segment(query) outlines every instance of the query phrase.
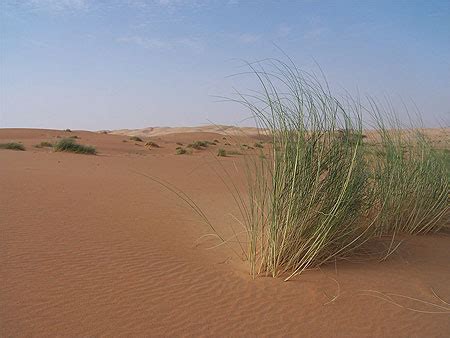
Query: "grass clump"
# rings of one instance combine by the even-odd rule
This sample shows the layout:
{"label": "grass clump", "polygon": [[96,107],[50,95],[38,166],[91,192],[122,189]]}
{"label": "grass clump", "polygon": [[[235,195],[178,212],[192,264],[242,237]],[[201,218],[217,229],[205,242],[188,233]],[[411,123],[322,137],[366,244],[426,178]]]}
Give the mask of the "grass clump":
{"label": "grass clump", "polygon": [[263,89],[254,104],[246,97],[242,102],[253,114],[262,130],[266,130],[273,143],[269,158],[252,162],[248,182],[248,202],[242,207],[249,245],[247,253],[253,277],[259,274],[275,276],[283,275],[286,280],[306,270],[350,253],[370,237],[371,227],[361,223],[370,205],[371,195],[367,188],[368,178],[362,143],[343,142],[337,135],[340,129],[349,138],[356,132],[362,132],[362,121],[358,111],[347,112],[323,86],[314,78],[306,76],[280,62],[276,68],[276,74],[272,76],[265,71],[255,71]]}
{"label": "grass clump", "polygon": [[[247,174],[247,190],[245,196],[233,182],[230,187],[241,214],[240,223],[245,227],[244,238],[234,231],[233,241],[238,243],[250,265],[250,272],[253,277],[261,275],[290,279],[304,271],[351,255],[368,241],[379,236],[390,235],[393,241],[398,233],[420,234],[439,230],[442,225],[441,221],[449,212],[448,198],[449,184],[449,152],[436,150],[422,133],[402,131],[395,119],[372,102],[368,107],[363,107],[359,100],[340,100],[332,94],[327,83],[299,70],[292,63],[270,60],[249,65],[261,86],[260,92],[252,92],[248,95],[240,93],[237,101],[250,110],[262,135],[271,140],[264,155],[260,146],[255,146],[262,155],[252,154],[245,155]],[[368,111],[373,117],[382,143],[375,145],[369,144],[363,132],[363,117]],[[170,187],[179,196],[216,231],[204,214],[187,195]],[[241,153],[219,149],[218,156]],[[231,242],[215,232],[226,246]],[[387,255],[396,249],[391,245],[387,250]],[[208,146],[196,143],[199,148]],[[253,147],[241,145],[249,150]]]}
{"label": "grass clump", "polygon": [[188,150],[182,147],[178,147],[176,150],[176,155],[189,154]]}
{"label": "grass clump", "polygon": [[258,142],[254,144],[254,148],[262,148],[260,149],[264,148],[263,144],[259,142]]}
{"label": "grass clump", "polygon": [[140,137],[136,136],[132,136],[131,138],[130,136],[130,140],[137,142],[143,142],[143,141]]}
{"label": "grass clump", "polygon": [[54,150],[57,151],[61,151],[77,153],[84,154],[92,154],[92,155],[96,154],[96,150],[94,147],[85,145],[77,144],[74,139],[70,138],[65,138],[57,142],[54,146]]}
{"label": "grass clump", "polygon": [[187,145],[188,148],[196,149],[197,150],[201,150],[208,147],[208,146],[210,142],[204,141],[196,141],[192,143]]}
{"label": "grass clump", "polygon": [[53,144],[47,141],[43,141],[38,144],[34,146],[37,148],[52,147],[53,147]]}
{"label": "grass clump", "polygon": [[152,141],[147,141],[149,142],[146,142],[145,146],[155,148],[160,148],[160,146],[156,143]]}
{"label": "grass clump", "polygon": [[376,117],[377,129],[382,141],[380,147],[383,150],[377,153],[377,157],[373,162],[375,166],[375,180],[374,189],[377,195],[376,203],[381,211],[380,216],[377,221],[377,230],[379,235],[390,235],[395,236],[400,233],[418,234],[437,231],[442,227],[441,218],[448,212],[448,199],[450,167],[440,151],[433,148],[431,143],[420,130],[401,129],[398,121],[378,105],[372,102],[372,108]]}
{"label": "grass clump", "polygon": [[229,155],[242,155],[244,154],[240,152],[235,150],[228,150],[227,153]]}
{"label": "grass clump", "polygon": [[227,151],[225,149],[222,148],[218,149],[218,151],[217,156],[222,157],[226,157],[227,155]]}
{"label": "grass clump", "polygon": [[10,142],[8,143],[4,143],[0,144],[0,149],[7,149],[12,150],[25,151],[25,148],[23,144],[14,142]]}

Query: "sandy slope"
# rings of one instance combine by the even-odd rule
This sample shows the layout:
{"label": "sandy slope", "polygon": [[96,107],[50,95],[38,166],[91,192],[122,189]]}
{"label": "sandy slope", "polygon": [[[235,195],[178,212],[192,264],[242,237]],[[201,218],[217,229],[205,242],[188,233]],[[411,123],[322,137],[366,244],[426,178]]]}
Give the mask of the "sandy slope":
{"label": "sandy slope", "polygon": [[257,128],[251,127],[240,127],[221,125],[203,125],[205,126],[189,127],[150,127],[138,129],[125,129],[110,131],[111,134],[122,135],[140,136],[149,137],[161,136],[170,134],[191,133],[215,133],[217,134],[234,136],[239,135],[245,135],[250,136],[257,135],[261,132]]}
{"label": "sandy slope", "polygon": [[[229,214],[237,212],[231,196],[214,172],[224,166],[238,182],[243,176],[239,157],[219,158],[212,156],[215,151],[199,151],[189,156],[174,156],[176,142],[221,138],[218,134],[190,133],[153,138],[162,148],[149,149],[122,136],[83,132],[68,133],[46,130],[0,129],[0,142],[22,141],[28,149],[24,152],[0,150],[0,336],[134,336],[138,335],[203,336],[346,336],[445,337],[450,331],[450,315],[423,313],[405,309],[369,295],[365,290],[393,293],[443,305],[433,295],[431,288],[445,301],[450,302],[450,236],[443,234],[410,239],[386,262],[351,260],[308,272],[290,283],[270,278],[249,279],[245,264],[225,247],[207,250],[208,246],[218,243],[212,240],[196,245],[198,237],[212,232],[173,195],[141,174],[151,175],[168,180],[195,198],[218,228],[226,234],[235,223]],[[95,145],[100,153],[96,156],[56,153],[48,149],[35,149],[32,145],[44,140],[54,140],[68,135],[79,135],[81,143]],[[437,309],[403,298],[395,297],[404,306],[425,311]]]}

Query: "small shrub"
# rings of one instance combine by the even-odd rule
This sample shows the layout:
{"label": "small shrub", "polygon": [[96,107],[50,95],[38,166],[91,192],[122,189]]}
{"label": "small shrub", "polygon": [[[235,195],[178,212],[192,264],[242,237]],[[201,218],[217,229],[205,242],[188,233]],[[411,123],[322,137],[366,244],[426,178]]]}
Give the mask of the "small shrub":
{"label": "small shrub", "polygon": [[218,152],[217,156],[224,157],[228,156],[227,155],[227,153],[225,149],[221,148],[218,150]]}
{"label": "small shrub", "polygon": [[219,140],[215,139],[213,142],[217,144],[218,143],[220,143]]}
{"label": "small shrub", "polygon": [[57,142],[54,146],[54,150],[57,151],[61,151],[78,153],[85,154],[96,154],[96,149],[94,148],[95,147],[78,144],[71,138],[66,138]]}
{"label": "small shrub", "polygon": [[130,137],[130,140],[138,142],[143,142],[143,140],[139,137],[135,136],[131,136],[133,137]]}
{"label": "small shrub", "polygon": [[242,155],[242,153],[238,151],[232,150],[226,152],[228,153],[226,154],[231,155]]}
{"label": "small shrub", "polygon": [[49,142],[45,141],[41,142],[38,144],[34,146],[37,148],[52,147],[53,147],[53,144]]}
{"label": "small shrub", "polygon": [[179,148],[176,149],[176,154],[179,155],[186,154],[188,153],[186,149],[184,148],[179,147]]}
{"label": "small shrub", "polygon": [[176,142],[177,145],[182,146],[183,146],[183,143],[179,142]]}
{"label": "small shrub", "polygon": [[14,142],[9,142],[11,143],[6,143],[0,144],[0,149],[4,149],[17,150],[24,151],[25,149],[25,148],[22,144]]}
{"label": "small shrub", "polygon": [[202,150],[204,148],[208,147],[208,143],[204,141],[197,141],[193,143],[192,143],[187,146],[188,148],[192,148],[198,150]]}
{"label": "small shrub", "polygon": [[254,146],[256,148],[264,148],[264,146],[260,143],[255,143]]}
{"label": "small shrub", "polygon": [[160,146],[156,143],[152,141],[147,141],[149,142],[146,142],[145,146],[150,147],[156,148],[160,148]]}

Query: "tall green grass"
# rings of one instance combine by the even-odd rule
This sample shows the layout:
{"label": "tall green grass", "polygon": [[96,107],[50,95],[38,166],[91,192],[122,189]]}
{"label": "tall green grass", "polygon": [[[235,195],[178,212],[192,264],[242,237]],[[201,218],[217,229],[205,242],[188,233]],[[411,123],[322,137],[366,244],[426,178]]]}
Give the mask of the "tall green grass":
{"label": "tall green grass", "polygon": [[54,151],[74,152],[72,153],[89,154],[94,155],[96,154],[96,150],[94,147],[90,146],[83,145],[76,143],[74,139],[72,138],[65,138],[57,142],[54,146]]}
{"label": "tall green grass", "polygon": [[450,168],[441,152],[433,147],[431,142],[419,128],[402,128],[397,118],[378,105],[371,101],[371,112],[374,117],[381,142],[381,156],[373,160],[375,171],[374,189],[377,195],[377,204],[380,209],[381,213],[376,226],[379,235],[395,235],[399,233],[419,234],[438,231],[442,225],[441,219],[448,211],[448,199],[449,183],[448,176],[450,172]]}
{"label": "tall green grass", "polygon": [[[254,154],[246,153],[245,160],[247,190],[244,195],[236,184],[230,183],[229,187],[237,204],[245,230],[245,239],[238,240],[248,259],[252,276],[265,275],[290,279],[306,270],[352,254],[366,242],[379,236],[390,236],[393,240],[399,233],[420,234],[438,230],[442,224],[441,219],[449,214],[448,197],[448,180],[449,170],[446,152],[438,152],[420,131],[406,131],[400,128],[394,113],[388,114],[371,100],[366,107],[353,98],[339,99],[333,95],[325,79],[301,71],[292,62],[286,63],[276,60],[267,60],[262,63],[249,64],[250,72],[259,81],[260,89],[249,94],[237,93],[238,97],[233,100],[245,106],[251,113],[264,137],[269,139],[264,156],[259,156],[261,148]],[[367,139],[362,128],[367,124],[362,117],[367,115],[371,116],[380,141],[376,145]],[[387,256],[396,248],[391,245],[387,250]],[[196,204],[194,210],[199,212]]]}
{"label": "tall green grass", "polygon": [[363,140],[355,136],[362,135],[362,121],[359,107],[354,106],[347,111],[316,78],[278,61],[273,61],[271,72],[250,66],[261,84],[262,92],[250,96],[240,95],[240,102],[250,110],[261,128],[273,140],[270,154],[267,158],[251,159],[248,167],[248,202],[242,208],[249,242],[248,255],[252,275],[264,274],[274,276],[282,275],[288,279],[310,268],[339,257],[347,255],[371,237],[373,224],[364,223],[374,194],[368,188],[368,176]]}
{"label": "tall green grass", "polygon": [[[419,234],[438,230],[442,224],[441,218],[448,213],[448,167],[423,134],[417,131],[409,132],[394,128],[396,119],[385,115],[373,101],[366,108],[356,99],[341,100],[332,94],[325,80],[320,81],[316,76],[301,71],[293,64],[272,60],[262,64],[250,64],[251,73],[258,79],[261,90],[247,95],[239,93],[237,101],[249,109],[261,131],[272,139],[269,157],[247,156],[248,198],[244,203],[242,196],[237,197],[246,229],[247,255],[252,275],[282,276],[287,280],[309,269],[330,261],[350,255],[364,243],[378,235],[394,236],[400,233]],[[382,156],[375,159],[370,155],[371,146],[363,133],[363,114],[367,115],[367,109],[374,120],[381,139],[377,152]],[[391,245],[386,253],[393,250]]]}

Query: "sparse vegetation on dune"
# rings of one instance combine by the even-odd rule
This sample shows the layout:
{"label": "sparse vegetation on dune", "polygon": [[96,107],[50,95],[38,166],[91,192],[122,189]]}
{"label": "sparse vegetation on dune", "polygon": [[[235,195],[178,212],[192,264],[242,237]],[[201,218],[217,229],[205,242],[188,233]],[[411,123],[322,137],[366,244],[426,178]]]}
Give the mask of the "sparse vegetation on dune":
{"label": "sparse vegetation on dune", "polygon": [[44,141],[40,142],[41,143],[35,145],[36,148],[53,147],[53,144],[47,141]]}
{"label": "sparse vegetation on dune", "polygon": [[[250,67],[260,82],[262,90],[259,94],[239,95],[241,103],[251,111],[263,134],[270,139],[268,154],[262,154],[260,143],[255,144],[261,156],[246,155],[248,186],[246,197],[233,184],[230,188],[234,193],[245,229],[245,240],[236,235],[238,242],[249,262],[252,275],[282,276],[287,280],[311,268],[350,255],[367,241],[381,235],[395,236],[400,233],[418,234],[439,230],[443,216],[448,214],[448,159],[435,149],[420,132],[411,132],[404,137],[404,132],[395,125],[386,125],[386,112],[374,104],[364,107],[356,100],[339,101],[330,91],[328,85],[288,64],[278,61],[270,61],[271,72],[252,63]],[[363,132],[363,113],[370,112],[375,120],[382,142],[375,146],[368,143]],[[234,152],[219,149],[218,156],[230,155]],[[392,245],[387,249],[386,256],[396,248]],[[195,143],[200,149],[208,144]],[[204,217],[195,204],[194,210]],[[247,150],[253,147],[242,145]]]}
{"label": "sparse vegetation on dune", "polygon": [[201,150],[208,147],[209,143],[206,141],[196,141],[192,143],[187,145],[188,148],[196,149],[197,150]]}
{"label": "sparse vegetation on dune", "polygon": [[77,144],[74,139],[70,138],[65,138],[57,142],[54,146],[54,150],[57,151],[61,151],[77,153],[84,154],[92,154],[92,155],[96,154],[96,150],[94,147],[85,145]]}
{"label": "sparse vegetation on dune", "polygon": [[146,142],[145,146],[153,148],[160,148],[160,147],[157,143],[152,141],[147,141],[149,142]]}
{"label": "sparse vegetation on dune", "polygon": [[400,130],[400,123],[378,105],[372,102],[372,111],[375,115],[379,134],[382,140],[381,145],[382,151],[377,153],[377,157],[371,161],[375,165],[373,173],[375,182],[374,187],[377,197],[376,204],[380,206],[381,213],[376,225],[379,235],[386,234],[394,236],[399,233],[420,234],[439,230],[443,224],[439,221],[448,211],[448,196],[450,167],[440,151],[434,148],[431,143],[419,129],[413,130]]}
{"label": "sparse vegetation on dune", "polygon": [[182,147],[178,147],[176,150],[176,154],[178,155],[187,154],[191,153],[188,150]]}
{"label": "sparse vegetation on dune", "polygon": [[227,155],[227,153],[225,149],[220,148],[218,151],[217,156],[222,157],[226,157]]}
{"label": "sparse vegetation on dune", "polygon": [[7,143],[1,143],[0,145],[0,149],[5,149],[14,150],[25,151],[25,148],[23,144],[15,142],[11,142]]}
{"label": "sparse vegetation on dune", "polygon": [[141,138],[136,136],[132,136],[131,138],[130,136],[130,140],[137,142],[143,142],[143,140]]}
{"label": "sparse vegetation on dune", "polygon": [[228,150],[227,153],[229,155],[242,155],[244,154],[240,152],[235,150]]}

